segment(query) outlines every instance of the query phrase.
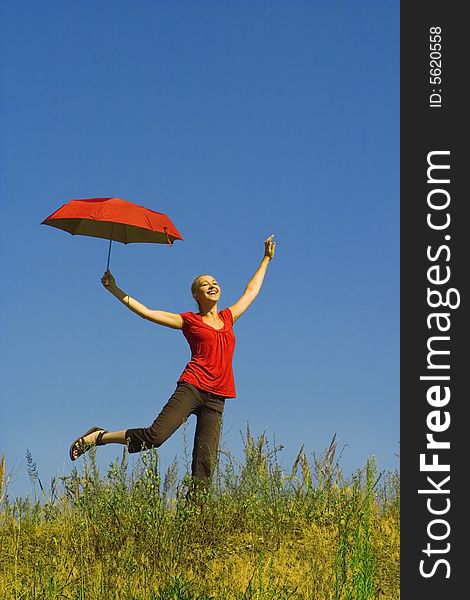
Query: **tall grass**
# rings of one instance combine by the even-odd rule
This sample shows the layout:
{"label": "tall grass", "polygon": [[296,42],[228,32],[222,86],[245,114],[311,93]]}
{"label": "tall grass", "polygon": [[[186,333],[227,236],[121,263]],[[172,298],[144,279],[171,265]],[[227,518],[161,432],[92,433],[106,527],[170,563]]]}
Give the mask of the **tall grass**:
{"label": "tall grass", "polygon": [[298,600],[303,599],[338,600],[399,599],[399,480],[397,474],[379,473],[373,457],[349,479],[343,477],[336,452],[336,438],[322,455],[309,458],[302,447],[290,470],[281,465],[282,447],[270,444],[265,435],[254,437],[248,428],[244,438],[244,458],[238,463],[231,454],[223,452],[211,486],[195,488],[187,472],[180,473],[176,461],[161,475],[157,451],[142,452],[133,468],[129,468],[127,450],[102,474],[98,469],[94,450],[85,456],[80,470],[74,467],[70,475],[52,483],[47,492],[42,485],[32,456],[28,453],[27,466],[34,490],[34,496],[9,500],[3,456],[0,465],[0,599],[5,600],[35,599],[114,600]]}

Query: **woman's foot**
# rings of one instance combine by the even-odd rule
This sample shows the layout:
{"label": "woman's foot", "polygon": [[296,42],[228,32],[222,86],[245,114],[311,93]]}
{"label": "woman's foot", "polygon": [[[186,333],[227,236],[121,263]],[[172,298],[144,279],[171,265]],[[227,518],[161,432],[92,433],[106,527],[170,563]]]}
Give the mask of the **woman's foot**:
{"label": "woman's foot", "polygon": [[93,427],[74,441],[70,447],[69,452],[70,458],[73,462],[95,445],[103,445],[102,437],[107,431],[100,427]]}

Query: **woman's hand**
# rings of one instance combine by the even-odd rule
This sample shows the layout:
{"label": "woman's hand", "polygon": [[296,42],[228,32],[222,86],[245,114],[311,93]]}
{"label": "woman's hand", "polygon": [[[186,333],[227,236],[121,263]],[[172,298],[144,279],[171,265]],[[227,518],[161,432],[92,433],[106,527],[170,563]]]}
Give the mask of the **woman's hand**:
{"label": "woman's hand", "polygon": [[274,256],[276,244],[277,243],[273,241],[274,235],[275,234],[271,234],[265,241],[265,257],[267,257],[271,260]]}
{"label": "woman's hand", "polygon": [[242,315],[251,304],[257,296],[262,286],[269,262],[274,256],[276,243],[273,240],[275,234],[271,234],[265,241],[265,251],[264,256],[256,272],[248,283],[242,296],[231,306],[229,308],[232,314],[234,322]]}
{"label": "woman's hand", "polygon": [[116,282],[114,277],[109,270],[104,273],[104,274],[101,279],[101,282],[105,288],[111,291],[112,290],[116,288]]}

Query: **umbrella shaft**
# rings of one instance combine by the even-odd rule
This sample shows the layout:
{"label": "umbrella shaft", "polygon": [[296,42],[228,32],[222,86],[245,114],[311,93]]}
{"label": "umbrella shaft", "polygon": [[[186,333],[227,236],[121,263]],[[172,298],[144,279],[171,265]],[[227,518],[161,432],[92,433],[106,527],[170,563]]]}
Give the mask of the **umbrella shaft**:
{"label": "umbrella shaft", "polygon": [[109,271],[110,260],[111,252],[112,239],[110,239],[109,244],[108,255],[107,262],[107,266],[106,270]]}

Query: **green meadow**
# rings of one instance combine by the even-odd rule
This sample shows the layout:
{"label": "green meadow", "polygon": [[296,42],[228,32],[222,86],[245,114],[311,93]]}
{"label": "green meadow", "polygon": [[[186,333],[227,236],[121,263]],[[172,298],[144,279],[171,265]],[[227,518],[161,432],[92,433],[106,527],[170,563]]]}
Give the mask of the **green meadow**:
{"label": "green meadow", "polygon": [[8,455],[0,461],[0,599],[5,600],[210,600],[364,600],[368,599],[399,600],[399,474],[378,471],[374,457],[347,479],[342,473],[335,438],[323,453],[308,455],[302,447],[293,465],[286,468],[281,465],[282,448],[271,444],[264,435],[254,437],[246,430],[243,459],[239,462],[223,451],[211,487],[195,490],[187,473],[181,473],[176,461],[162,474],[157,451],[142,452],[132,468],[128,464],[127,451],[104,472],[99,472],[93,448],[68,475],[52,482],[48,490],[43,486],[33,457],[27,452],[26,462],[33,489],[32,496],[10,500],[8,493]]}

